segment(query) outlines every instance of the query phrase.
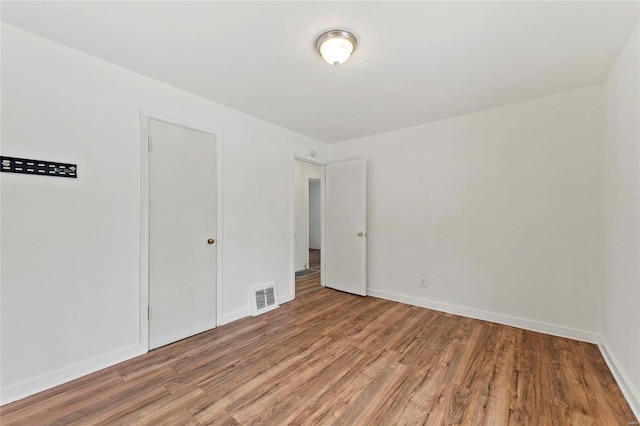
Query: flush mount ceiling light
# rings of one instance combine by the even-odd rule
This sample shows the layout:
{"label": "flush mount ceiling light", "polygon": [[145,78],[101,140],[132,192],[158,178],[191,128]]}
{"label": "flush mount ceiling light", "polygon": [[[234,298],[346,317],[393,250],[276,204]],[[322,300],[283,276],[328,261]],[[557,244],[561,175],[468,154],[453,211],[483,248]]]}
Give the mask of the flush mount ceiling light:
{"label": "flush mount ceiling light", "polygon": [[347,61],[355,49],[357,44],[357,40],[354,34],[345,30],[332,30],[326,32],[319,36],[316,43],[316,48],[325,61],[328,63],[337,66]]}

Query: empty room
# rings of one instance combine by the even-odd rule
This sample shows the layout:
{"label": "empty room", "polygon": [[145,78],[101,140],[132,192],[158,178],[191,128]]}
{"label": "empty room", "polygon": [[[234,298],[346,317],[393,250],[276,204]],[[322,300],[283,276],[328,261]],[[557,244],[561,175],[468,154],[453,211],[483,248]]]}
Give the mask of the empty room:
{"label": "empty room", "polygon": [[288,425],[338,424],[343,425],[639,425],[640,402],[640,2],[634,1],[85,1],[1,1],[0,316],[0,425]]}

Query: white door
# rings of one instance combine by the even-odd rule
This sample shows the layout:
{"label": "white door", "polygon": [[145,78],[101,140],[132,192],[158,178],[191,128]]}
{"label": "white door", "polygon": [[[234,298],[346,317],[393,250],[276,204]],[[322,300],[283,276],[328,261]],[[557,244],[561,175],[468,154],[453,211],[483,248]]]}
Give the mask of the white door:
{"label": "white door", "polygon": [[325,241],[325,285],[331,288],[360,295],[366,295],[366,259],[367,189],[367,164],[364,158],[327,164],[325,168]]}
{"label": "white door", "polygon": [[149,348],[153,349],[210,329],[215,327],[216,311],[216,168],[216,136],[151,119],[149,123],[150,146],[149,159],[149,215],[149,299],[150,303]]}

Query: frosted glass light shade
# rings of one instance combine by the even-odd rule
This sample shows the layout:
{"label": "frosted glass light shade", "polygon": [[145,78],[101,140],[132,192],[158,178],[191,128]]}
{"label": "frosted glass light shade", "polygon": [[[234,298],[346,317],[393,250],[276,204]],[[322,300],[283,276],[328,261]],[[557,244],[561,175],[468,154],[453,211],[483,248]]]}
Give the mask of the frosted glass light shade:
{"label": "frosted glass light shade", "polygon": [[317,40],[316,46],[323,59],[328,63],[337,66],[347,61],[355,49],[357,44],[357,40],[353,34],[344,30],[333,30],[323,33]]}

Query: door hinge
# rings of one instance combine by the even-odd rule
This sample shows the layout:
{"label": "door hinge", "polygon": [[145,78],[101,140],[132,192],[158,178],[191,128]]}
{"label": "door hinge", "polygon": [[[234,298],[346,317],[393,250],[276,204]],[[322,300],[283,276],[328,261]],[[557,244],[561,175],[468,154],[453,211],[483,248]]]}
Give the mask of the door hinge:
{"label": "door hinge", "polygon": [[151,318],[151,307],[149,304],[148,309],[148,319],[150,322]]}
{"label": "door hinge", "polygon": [[151,151],[152,149],[152,139],[150,135],[148,138],[148,151]]}

